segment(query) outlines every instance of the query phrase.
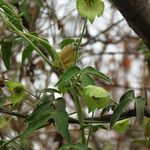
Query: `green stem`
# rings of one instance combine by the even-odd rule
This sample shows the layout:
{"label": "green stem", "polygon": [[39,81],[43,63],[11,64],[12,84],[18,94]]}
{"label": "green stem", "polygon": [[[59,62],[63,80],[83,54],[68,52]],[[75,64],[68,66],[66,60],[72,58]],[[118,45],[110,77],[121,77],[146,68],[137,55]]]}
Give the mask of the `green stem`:
{"label": "green stem", "polygon": [[73,87],[72,89],[74,101],[75,106],[77,113],[77,115],[78,117],[81,130],[82,143],[86,144],[84,143],[86,143],[85,140],[85,136],[83,127],[84,123],[84,119],[83,112],[81,107],[80,102],[77,95],[75,88]]}
{"label": "green stem", "polygon": [[92,129],[93,118],[94,116],[94,110],[92,113],[92,117],[90,122],[89,131],[88,137],[87,140],[87,147],[89,142],[89,141]]}
{"label": "green stem", "polygon": [[[16,26],[15,26],[9,21],[7,17],[3,15],[3,12],[0,12],[0,16],[4,22],[14,30],[18,35],[26,40],[36,51],[53,69],[54,67],[53,65],[48,58],[42,53],[38,47],[34,44],[33,43],[28,37],[31,37],[36,39],[46,44],[50,44],[48,43],[44,40],[28,33],[24,32],[21,31],[16,28]],[[57,59],[60,63],[62,68],[64,68],[62,62],[59,57],[57,53],[52,47],[53,46],[50,46],[53,54],[54,54],[55,59]]]}
{"label": "green stem", "polygon": [[58,60],[62,68],[64,69],[64,66],[60,58],[57,53],[50,44],[46,41],[38,37],[28,33],[24,33],[25,35],[38,40],[44,43],[49,45],[51,49],[53,54],[54,54],[54,59]]}
{"label": "green stem", "polygon": [[75,57],[74,66],[76,65],[77,57],[78,52],[80,45],[82,41],[83,36],[86,26],[87,22],[87,18],[85,18],[85,20],[82,32],[77,46]]}

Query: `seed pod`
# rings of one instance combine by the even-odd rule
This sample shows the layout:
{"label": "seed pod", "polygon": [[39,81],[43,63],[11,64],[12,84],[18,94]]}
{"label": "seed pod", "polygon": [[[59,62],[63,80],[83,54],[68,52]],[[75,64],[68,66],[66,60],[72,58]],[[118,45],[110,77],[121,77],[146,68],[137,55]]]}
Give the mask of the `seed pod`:
{"label": "seed pod", "polygon": [[[66,46],[60,51],[62,52],[59,52],[59,56],[63,64],[65,69],[67,69],[72,66],[73,66],[75,60],[76,50],[76,46],[74,44],[70,44]],[[57,59],[54,63],[54,65],[59,68],[60,68],[61,65],[59,63]]]}

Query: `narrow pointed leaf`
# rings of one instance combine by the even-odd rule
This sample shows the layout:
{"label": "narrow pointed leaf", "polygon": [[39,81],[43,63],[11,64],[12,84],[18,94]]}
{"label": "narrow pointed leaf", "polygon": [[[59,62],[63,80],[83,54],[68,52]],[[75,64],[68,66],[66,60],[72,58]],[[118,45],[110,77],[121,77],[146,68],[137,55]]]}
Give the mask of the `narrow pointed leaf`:
{"label": "narrow pointed leaf", "polygon": [[2,0],[1,0],[0,5],[1,3],[1,7],[5,13],[11,23],[15,26],[21,31],[23,31],[23,25],[22,25],[20,17],[16,8],[8,3]]}
{"label": "narrow pointed leaf", "polygon": [[130,90],[126,92],[121,98],[121,100],[119,104],[116,109],[115,109],[110,121],[110,128],[112,128],[116,121],[118,121],[119,118],[121,114],[129,104],[133,101],[135,97],[134,96],[134,91],[132,90]]}
{"label": "narrow pointed leaf", "polygon": [[91,77],[90,75],[86,74],[81,74],[81,79],[83,86],[94,85],[95,85],[94,81]]}
{"label": "narrow pointed leaf", "polygon": [[82,70],[82,74],[88,74],[97,76],[104,80],[105,80],[112,84],[113,83],[111,79],[107,76],[104,74],[100,72],[94,68],[90,66],[87,66],[86,68]]}
{"label": "narrow pointed leaf", "polygon": [[9,70],[11,65],[10,66],[11,62],[11,56],[12,42],[10,41],[2,41],[0,42],[1,48],[2,59],[4,63],[4,64],[7,69],[8,70]]}
{"label": "narrow pointed leaf", "polygon": [[71,141],[69,132],[68,127],[68,115],[66,111],[65,110],[63,111],[56,111],[53,113],[53,117],[54,119],[58,130],[69,144]]}
{"label": "narrow pointed leaf", "polygon": [[68,70],[63,73],[60,79],[56,85],[61,84],[68,81],[79,74],[80,72],[80,68],[76,66],[74,66],[68,69]]}
{"label": "narrow pointed leaf", "polygon": [[30,57],[31,54],[34,49],[31,45],[28,45],[24,50],[22,54],[22,62],[24,62],[26,58]]}
{"label": "narrow pointed leaf", "polygon": [[50,118],[51,117],[50,114],[52,113],[48,113],[44,115],[45,116],[39,117],[40,118],[34,120],[29,124],[27,128],[23,133],[22,137],[25,138],[26,138],[37,129],[41,126],[45,124]]}
{"label": "narrow pointed leaf", "polygon": [[61,48],[62,50],[63,48],[64,47],[70,44],[75,42],[75,40],[71,38],[67,38],[65,39],[59,44]]}

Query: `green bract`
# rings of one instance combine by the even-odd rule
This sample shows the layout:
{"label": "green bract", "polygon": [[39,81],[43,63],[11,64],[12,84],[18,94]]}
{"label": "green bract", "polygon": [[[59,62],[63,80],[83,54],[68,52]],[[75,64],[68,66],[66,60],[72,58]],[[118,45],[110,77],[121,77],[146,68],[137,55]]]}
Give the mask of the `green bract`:
{"label": "green bract", "polygon": [[87,17],[90,22],[92,23],[97,15],[98,17],[101,16],[104,10],[104,2],[100,0],[77,0],[76,6],[78,11],[82,17]]}
{"label": "green bract", "polygon": [[26,93],[25,87],[20,83],[19,82],[11,81],[5,81],[5,84],[10,92],[11,92],[10,100],[12,101],[13,105],[17,104],[18,103],[25,97]]}
{"label": "green bract", "polygon": [[90,85],[88,86],[86,86],[83,90],[83,98],[85,102],[89,109],[89,111],[94,111],[96,109],[100,109],[106,107],[108,105],[109,105],[110,100],[110,96],[108,92],[104,89],[102,87],[98,87]]}

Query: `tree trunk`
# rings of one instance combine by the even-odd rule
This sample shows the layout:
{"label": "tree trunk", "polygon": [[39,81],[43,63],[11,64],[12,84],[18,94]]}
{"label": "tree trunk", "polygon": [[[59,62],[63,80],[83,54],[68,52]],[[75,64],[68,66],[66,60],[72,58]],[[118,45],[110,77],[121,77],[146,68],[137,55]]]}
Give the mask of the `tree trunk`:
{"label": "tree trunk", "polygon": [[[147,46],[150,51],[150,0],[113,0],[114,3],[118,9],[120,11],[127,21],[129,25],[135,32],[144,42]],[[149,73],[150,73],[150,59],[147,60]]]}
{"label": "tree trunk", "polygon": [[144,42],[150,50],[150,0],[113,0],[114,3],[118,9],[122,14],[125,18],[130,26]]}

